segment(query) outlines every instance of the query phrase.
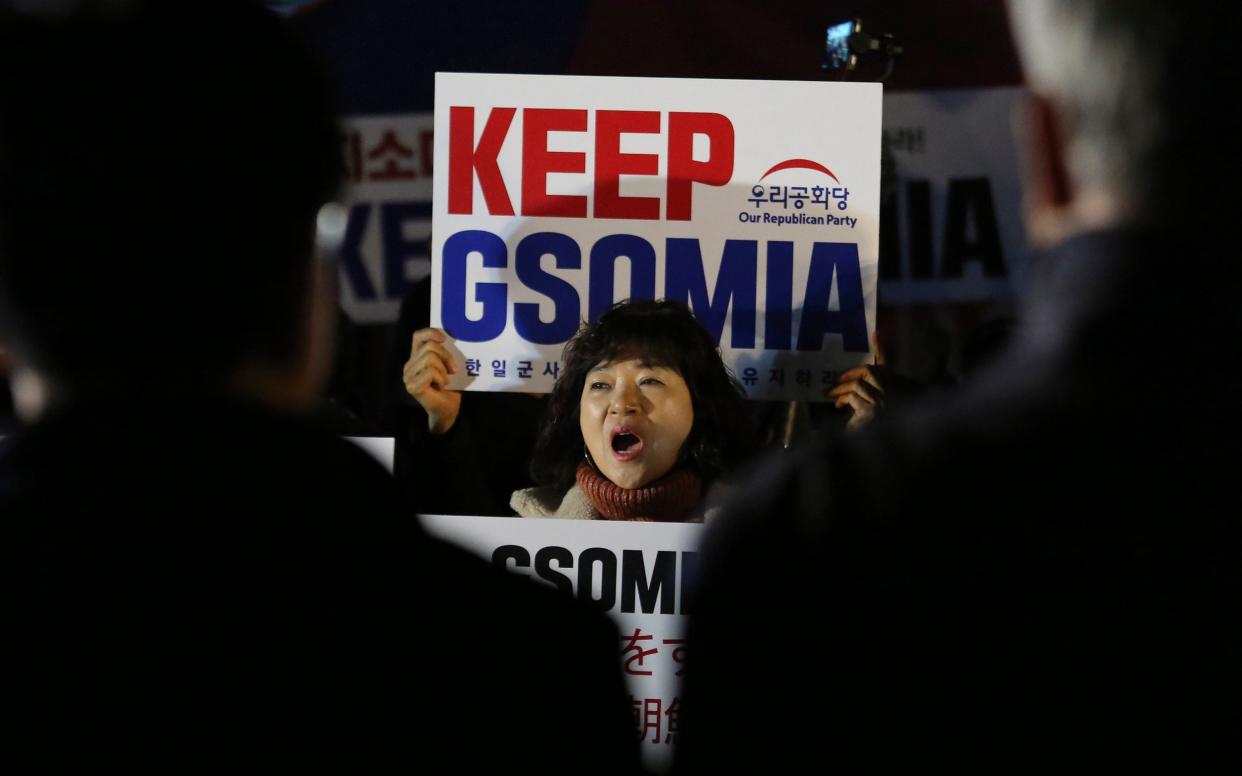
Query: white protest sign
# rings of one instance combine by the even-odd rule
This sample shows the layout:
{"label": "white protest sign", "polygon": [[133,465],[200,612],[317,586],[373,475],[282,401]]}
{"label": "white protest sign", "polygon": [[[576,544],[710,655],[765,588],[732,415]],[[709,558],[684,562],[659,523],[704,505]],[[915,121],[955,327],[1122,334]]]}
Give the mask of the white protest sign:
{"label": "white protest sign", "polygon": [[1015,88],[888,94],[884,100],[884,134],[893,161],[892,192],[884,201],[882,224],[884,261],[879,291],[885,304],[939,303],[1016,300],[1026,291],[1031,262],[1022,216],[1022,187],[1011,116],[1026,91]]}
{"label": "white protest sign", "polygon": [[562,347],[584,320],[593,320],[617,299],[668,298],[688,302],[752,397],[818,399],[839,371],[869,359],[878,272],[881,89],[878,84],[462,74],[436,75],[432,268],[432,322],[450,335],[465,366],[449,387],[471,390],[549,391],[559,370]]}
{"label": "white protest sign", "polygon": [[343,437],[347,440],[367,453],[384,467],[390,473],[394,472],[395,460],[395,440],[391,437]]}
{"label": "white protest sign", "polygon": [[702,524],[442,516],[420,516],[428,532],[472,551],[492,562],[594,603],[613,617],[622,635],[617,649],[629,689],[637,739],[641,742],[644,761],[649,768],[664,770],[669,766],[678,731],[680,710],[679,675],[684,660],[685,608],[688,592],[697,576],[699,547],[703,530]]}

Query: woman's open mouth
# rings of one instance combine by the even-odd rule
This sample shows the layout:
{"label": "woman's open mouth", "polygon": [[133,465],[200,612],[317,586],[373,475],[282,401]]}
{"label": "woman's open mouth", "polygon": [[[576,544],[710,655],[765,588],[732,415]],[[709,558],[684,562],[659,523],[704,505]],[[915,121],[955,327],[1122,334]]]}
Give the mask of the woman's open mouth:
{"label": "woman's open mouth", "polygon": [[637,458],[643,448],[643,440],[630,429],[619,425],[611,430],[611,449],[615,459],[622,462],[627,462]]}

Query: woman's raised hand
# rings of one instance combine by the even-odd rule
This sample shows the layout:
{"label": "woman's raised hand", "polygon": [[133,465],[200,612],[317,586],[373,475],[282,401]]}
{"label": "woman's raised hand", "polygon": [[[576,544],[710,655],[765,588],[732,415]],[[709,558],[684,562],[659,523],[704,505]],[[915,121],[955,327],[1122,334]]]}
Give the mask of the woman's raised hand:
{"label": "woman's raised hand", "polygon": [[839,409],[846,406],[851,407],[852,415],[846,425],[846,430],[853,430],[861,427],[873,420],[878,411],[884,406],[886,387],[889,375],[877,335],[873,332],[872,341],[874,357],[874,364],[862,365],[845,371],[838,377],[836,386],[824,393],[826,397],[835,401],[835,407]]}
{"label": "woman's raised hand", "polygon": [[458,372],[454,359],[445,346],[449,339],[440,329],[426,328],[413,333],[411,353],[403,369],[403,382],[407,393],[419,403],[428,414],[428,431],[433,434],[443,434],[448,432],[456,421],[460,410],[462,397],[459,391],[448,389],[449,375]]}

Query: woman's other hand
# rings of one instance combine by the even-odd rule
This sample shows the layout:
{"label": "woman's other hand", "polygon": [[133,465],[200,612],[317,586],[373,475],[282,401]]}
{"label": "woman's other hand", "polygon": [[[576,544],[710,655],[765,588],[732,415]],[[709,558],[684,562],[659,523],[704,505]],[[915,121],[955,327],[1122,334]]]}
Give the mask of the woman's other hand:
{"label": "woman's other hand", "polygon": [[403,368],[403,383],[408,394],[427,412],[429,432],[437,435],[447,433],[454,425],[460,411],[462,397],[459,391],[448,389],[449,376],[458,372],[454,360],[445,345],[449,338],[439,329],[425,328],[415,332],[412,338],[411,354]]}
{"label": "woman's other hand", "polygon": [[890,376],[877,334],[873,333],[871,339],[874,356],[874,363],[855,367],[844,372],[838,377],[836,385],[824,393],[826,397],[835,401],[835,408],[850,407],[852,415],[846,425],[846,431],[858,429],[873,420],[879,410],[884,406],[886,389]]}

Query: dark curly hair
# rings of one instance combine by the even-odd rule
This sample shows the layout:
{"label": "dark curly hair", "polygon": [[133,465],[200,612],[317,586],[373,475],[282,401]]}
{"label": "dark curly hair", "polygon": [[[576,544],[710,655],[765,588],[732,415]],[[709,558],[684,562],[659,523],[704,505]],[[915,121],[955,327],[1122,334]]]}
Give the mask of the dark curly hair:
{"label": "dark curly hair", "polygon": [[723,363],[714,342],[685,304],[671,301],[626,300],[611,307],[596,322],[584,325],[563,350],[563,369],[553,389],[531,463],[531,473],[536,482],[567,489],[573,484],[578,463],[583,460],[584,441],[580,429],[580,400],[587,374],[597,365],[617,360],[621,356],[641,358],[648,363],[676,370],[688,384],[694,413],[693,427],[682,448],[681,463],[709,482],[738,463],[753,450],[757,438],[741,386]]}

